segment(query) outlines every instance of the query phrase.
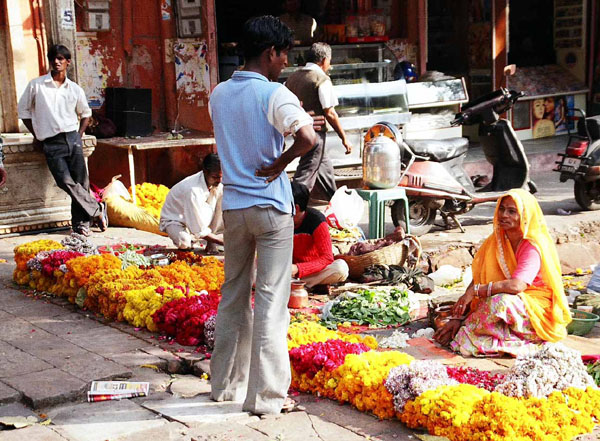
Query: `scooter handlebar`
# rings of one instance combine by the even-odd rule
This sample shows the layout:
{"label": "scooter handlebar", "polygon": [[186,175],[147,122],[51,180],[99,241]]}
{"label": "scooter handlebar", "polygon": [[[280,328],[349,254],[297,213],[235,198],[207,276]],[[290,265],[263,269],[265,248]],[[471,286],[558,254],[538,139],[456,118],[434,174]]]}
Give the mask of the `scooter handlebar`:
{"label": "scooter handlebar", "polygon": [[469,107],[463,111],[456,114],[454,120],[449,124],[454,127],[459,125],[468,124],[475,116],[483,114],[487,110],[492,109],[497,113],[501,114],[512,108],[518,99],[526,95],[524,92],[519,92],[512,90],[500,89],[501,94],[492,95],[492,99],[477,103]]}

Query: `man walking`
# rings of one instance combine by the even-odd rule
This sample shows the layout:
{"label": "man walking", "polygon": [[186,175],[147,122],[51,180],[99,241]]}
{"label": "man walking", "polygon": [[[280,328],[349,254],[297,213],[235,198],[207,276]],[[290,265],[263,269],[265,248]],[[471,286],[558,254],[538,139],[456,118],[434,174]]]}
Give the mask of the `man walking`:
{"label": "man walking", "polygon": [[[215,347],[211,360],[211,398],[217,401],[244,400],[243,409],[256,414],[278,414],[284,406],[291,377],[286,337],[289,323],[288,303],[290,292],[293,238],[293,200],[290,183],[284,171],[287,164],[311,149],[316,141],[312,118],[303,110],[296,96],[276,80],[287,63],[287,55],[292,43],[292,31],[276,17],[264,16],[248,20],[243,27],[241,46],[245,57],[244,68],[234,73],[231,79],[218,85],[212,93],[209,106],[213,121],[216,143],[222,164],[224,189],[223,206],[225,261],[225,280],[218,310],[215,334]],[[293,133],[296,141],[284,153],[284,133]],[[251,296],[255,255],[257,263],[253,312]]]}
{"label": "man walking", "polygon": [[83,89],[75,83],[67,78],[67,69],[71,62],[71,53],[65,46],[55,45],[49,48],[47,56],[51,67],[50,73],[35,79],[29,83],[19,101],[17,114],[34,137],[34,142],[42,142],[44,152],[49,169],[53,176],[58,187],[68,193],[72,200],[71,209],[73,231],[86,236],[90,234],[90,222],[94,221],[101,231],[107,230],[108,222],[105,206],[97,201],[90,193],[88,176],[82,148],[82,136],[88,124],[91,113]]}
{"label": "man walking", "polygon": [[[300,99],[305,110],[312,111],[317,115],[324,115],[327,121],[339,136],[346,150],[346,154],[350,154],[352,150],[334,107],[339,103],[331,81],[326,73],[331,66],[332,51],[328,43],[318,42],[312,45],[306,56],[307,62],[305,67],[293,73],[284,84]],[[319,142],[313,149],[301,157],[293,181],[305,185],[311,192],[316,182],[321,186],[328,201],[336,191],[336,187],[333,164],[325,148],[327,126],[323,125],[322,129],[318,132]]]}

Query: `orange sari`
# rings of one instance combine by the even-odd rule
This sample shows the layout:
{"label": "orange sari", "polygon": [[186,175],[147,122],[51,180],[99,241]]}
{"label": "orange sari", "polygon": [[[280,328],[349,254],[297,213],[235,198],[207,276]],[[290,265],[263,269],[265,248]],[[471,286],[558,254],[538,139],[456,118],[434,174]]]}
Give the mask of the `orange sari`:
{"label": "orange sari", "polygon": [[[484,242],[474,257],[472,267],[474,283],[484,284],[509,279],[517,266],[515,253],[503,230],[499,227],[498,216],[498,209],[503,198],[510,197],[514,200],[520,215],[520,224],[523,237],[536,247],[541,257],[541,276],[544,286],[540,287],[531,285],[518,295],[524,304],[532,327],[539,338],[545,341],[554,342],[564,339],[567,334],[566,327],[571,320],[571,316],[563,286],[559,258],[554,242],[549,234],[542,212],[536,199],[525,190],[514,189],[498,200],[494,216],[494,232]],[[474,302],[471,310],[476,310],[477,306]]]}

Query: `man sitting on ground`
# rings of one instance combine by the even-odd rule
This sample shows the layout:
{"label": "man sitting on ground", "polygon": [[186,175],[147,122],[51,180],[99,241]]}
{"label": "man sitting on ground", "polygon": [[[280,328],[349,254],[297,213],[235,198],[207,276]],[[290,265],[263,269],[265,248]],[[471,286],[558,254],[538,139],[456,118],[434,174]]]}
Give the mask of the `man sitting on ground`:
{"label": "man sitting on ground", "polygon": [[309,190],[305,185],[292,181],[292,191],[295,205],[294,226],[294,238],[293,255],[292,276],[306,282],[306,286],[310,288],[316,285],[328,285],[344,281],[348,278],[349,268],[345,261],[333,259],[332,245],[327,222],[323,214],[314,208],[307,208],[309,197]]}
{"label": "man sitting on ground", "polygon": [[180,181],[169,192],[162,208],[159,227],[161,231],[166,232],[176,246],[181,249],[190,249],[194,240],[203,239],[208,242],[207,251],[214,252],[217,245],[223,245],[223,228],[221,203],[223,192],[221,164],[219,157],[215,154],[209,154],[204,159],[201,171]]}

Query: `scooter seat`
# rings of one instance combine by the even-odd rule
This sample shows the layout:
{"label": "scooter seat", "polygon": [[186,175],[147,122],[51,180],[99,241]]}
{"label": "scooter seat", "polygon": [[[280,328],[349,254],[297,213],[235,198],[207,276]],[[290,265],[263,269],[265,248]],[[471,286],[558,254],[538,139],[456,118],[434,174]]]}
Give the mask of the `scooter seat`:
{"label": "scooter seat", "polygon": [[468,148],[468,138],[458,137],[457,138],[437,139],[426,139],[404,140],[415,154],[427,157],[431,160],[438,162],[444,162],[459,156],[467,152]]}

